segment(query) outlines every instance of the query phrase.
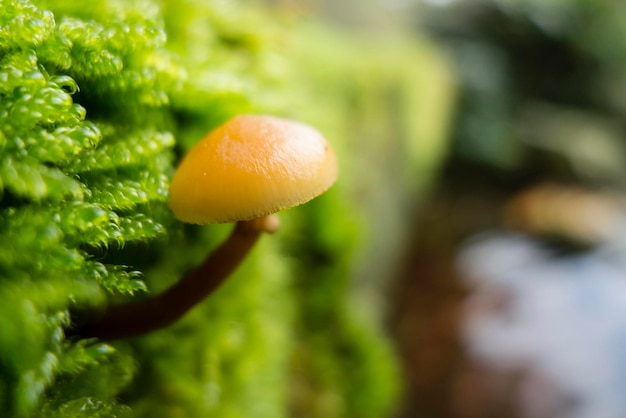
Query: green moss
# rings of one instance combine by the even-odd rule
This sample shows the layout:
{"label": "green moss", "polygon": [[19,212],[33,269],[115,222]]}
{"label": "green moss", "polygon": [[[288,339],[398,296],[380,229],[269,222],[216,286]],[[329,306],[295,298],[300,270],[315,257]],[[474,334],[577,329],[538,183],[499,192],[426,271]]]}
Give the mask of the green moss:
{"label": "green moss", "polygon": [[[3,193],[0,203],[0,234],[3,244],[0,248],[0,293],[4,335],[0,344],[0,379],[4,388],[0,408],[9,416],[37,416],[40,410],[50,415],[71,416],[83,405],[92,413],[83,416],[109,416],[107,412],[123,410],[112,400],[132,377],[131,356],[117,352],[111,345],[94,342],[87,348],[82,341],[72,342],[63,338],[69,308],[101,303],[103,295],[97,284],[107,291],[131,294],[146,289],[134,270],[121,265],[107,265],[99,261],[103,248],[115,248],[137,241],[144,242],[165,234],[165,228],[144,205],[163,205],[167,180],[172,168],[172,134],[157,132],[165,128],[166,112],[162,101],[154,99],[165,95],[160,82],[165,71],[155,65],[150,56],[165,54],[163,32],[160,37],[126,30],[124,15],[106,27],[95,21],[58,16],[24,1],[7,1],[0,11],[0,120],[0,189]],[[125,110],[109,106],[121,97],[133,99],[124,104],[133,108],[133,114],[163,114],[147,123],[144,117],[114,117]],[[127,377],[114,390],[108,370],[123,369]],[[158,29],[156,22],[144,18],[144,25]],[[134,52],[139,49],[144,53],[140,57]],[[102,376],[97,380],[84,377]]]}
{"label": "green moss", "polygon": [[[0,242],[0,315],[5,319],[0,329],[0,409],[9,417],[217,416],[226,417],[380,417],[388,415],[398,391],[398,376],[390,344],[381,331],[378,303],[372,316],[363,315],[354,302],[355,290],[363,288],[362,273],[355,263],[375,247],[361,244],[375,234],[384,243],[393,242],[397,229],[372,224],[382,211],[406,204],[405,198],[394,198],[380,208],[367,183],[381,183],[393,198],[412,189],[416,163],[434,168],[443,134],[435,122],[431,131],[415,126],[410,108],[422,105],[413,89],[422,84],[411,77],[407,66],[439,60],[404,45],[390,54],[385,47],[316,25],[295,25],[268,11],[243,2],[95,0],[86,8],[83,1],[43,1],[7,0],[0,9]],[[122,300],[165,289],[201,260],[228,232],[229,226],[195,227],[175,221],[166,206],[168,183],[177,159],[209,130],[236,113],[274,113],[307,121],[325,132],[341,156],[342,180],[331,192],[306,206],[283,214],[284,228],[277,237],[266,237],[224,287],[177,324],[144,337],[114,344],[64,337],[70,313],[101,307],[105,299]],[[356,168],[364,163],[378,165],[374,177],[358,178]],[[396,160],[413,168],[399,177],[390,168]],[[426,137],[427,147],[413,141],[415,136]],[[381,162],[371,157],[385,155]]]}

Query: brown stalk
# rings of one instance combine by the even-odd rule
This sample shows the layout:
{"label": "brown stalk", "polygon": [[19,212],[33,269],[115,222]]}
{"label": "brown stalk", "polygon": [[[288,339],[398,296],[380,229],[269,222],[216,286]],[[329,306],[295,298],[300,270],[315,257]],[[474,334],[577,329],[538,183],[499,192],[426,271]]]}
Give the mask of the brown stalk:
{"label": "brown stalk", "polygon": [[68,332],[68,334],[83,337],[94,337],[104,339],[120,339],[138,336],[168,326],[179,319],[218,288],[230,275],[247,255],[263,232],[274,233],[278,228],[278,219],[275,214],[260,218],[238,222],[227,240],[208,256],[202,264],[184,277],[177,283],[159,295],[121,304],[107,306],[101,315],[90,320],[76,329]]}

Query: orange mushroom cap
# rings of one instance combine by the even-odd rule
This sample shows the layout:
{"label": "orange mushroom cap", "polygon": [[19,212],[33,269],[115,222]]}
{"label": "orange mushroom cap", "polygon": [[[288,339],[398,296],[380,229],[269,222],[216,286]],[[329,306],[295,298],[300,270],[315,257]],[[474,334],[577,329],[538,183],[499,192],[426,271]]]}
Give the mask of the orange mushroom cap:
{"label": "orange mushroom cap", "polygon": [[176,217],[184,222],[200,224],[232,222],[257,218],[307,202],[327,190],[336,180],[338,172],[336,156],[321,134],[310,126],[290,120],[268,116],[241,115],[233,118],[209,134],[187,154],[176,171],[170,186],[169,204]]}

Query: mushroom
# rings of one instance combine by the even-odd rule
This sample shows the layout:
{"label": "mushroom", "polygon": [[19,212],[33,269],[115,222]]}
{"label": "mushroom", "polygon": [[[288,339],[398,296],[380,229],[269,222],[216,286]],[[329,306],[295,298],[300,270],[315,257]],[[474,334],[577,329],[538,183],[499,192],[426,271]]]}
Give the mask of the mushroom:
{"label": "mushroom", "polygon": [[275,212],[305,203],[327,190],[337,178],[337,161],[334,153],[320,133],[312,127],[298,122],[270,116],[240,115],[231,119],[208,135],[189,151],[177,169],[170,186],[169,205],[176,217],[183,222],[200,224],[238,222],[229,236],[201,265],[163,293],[143,300],[108,306],[101,315],[78,328],[74,333],[84,337],[96,337],[110,339],[131,337],[164,327],[174,322],[209,295],[232,273],[254,245],[263,232],[273,233],[279,228],[279,222]]}

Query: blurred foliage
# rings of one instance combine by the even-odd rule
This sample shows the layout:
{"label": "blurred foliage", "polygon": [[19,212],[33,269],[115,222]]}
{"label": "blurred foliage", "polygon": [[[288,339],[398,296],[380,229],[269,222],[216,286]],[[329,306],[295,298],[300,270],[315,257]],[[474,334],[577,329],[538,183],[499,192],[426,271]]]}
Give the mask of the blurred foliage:
{"label": "blurred foliage", "polygon": [[[406,212],[414,206],[410,194],[425,188],[440,158],[452,93],[447,65],[429,45],[408,42],[403,34],[374,41],[335,30],[286,10],[266,10],[248,2],[97,0],[90,2],[5,0],[0,9],[0,309],[0,410],[9,417],[217,416],[226,417],[387,417],[398,391],[398,376],[391,347],[379,328],[380,298],[355,297],[356,278],[371,270],[370,282],[384,279]],[[217,293],[174,326],[141,338],[115,343],[65,338],[71,311],[80,321],[80,312],[103,305],[106,298],[117,301],[163,290],[201,260],[226,234],[229,226],[199,227],[179,224],[166,208],[167,185],[177,159],[209,130],[232,115],[247,112],[267,112],[295,118],[317,125],[339,150],[343,178],[333,190],[303,208],[283,214],[284,230],[275,238],[265,238],[236,273]]]}
{"label": "blurred foliage", "polygon": [[455,55],[462,81],[462,102],[453,143],[454,163],[461,173],[469,166],[480,166],[512,181],[514,186],[522,186],[542,178],[595,185],[623,187],[626,176],[626,147],[623,121],[626,115],[623,62],[626,57],[626,41],[623,17],[626,12],[626,4],[609,0],[563,0],[546,2],[537,0],[483,0],[475,2],[457,1],[445,6],[428,8],[422,19]]}

